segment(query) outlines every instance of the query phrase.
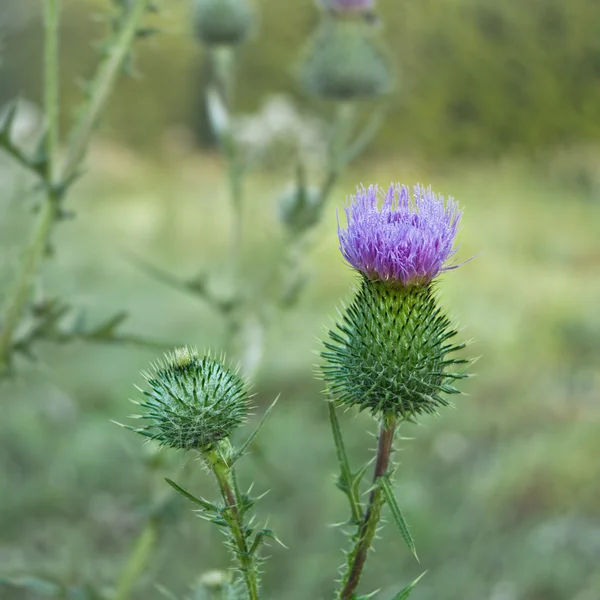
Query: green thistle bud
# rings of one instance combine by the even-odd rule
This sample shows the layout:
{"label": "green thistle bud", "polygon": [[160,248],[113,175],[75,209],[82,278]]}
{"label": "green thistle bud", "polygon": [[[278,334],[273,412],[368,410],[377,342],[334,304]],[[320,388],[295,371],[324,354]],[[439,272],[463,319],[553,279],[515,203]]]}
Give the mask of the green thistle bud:
{"label": "green thistle bud", "polygon": [[166,360],[155,365],[150,372],[144,374],[150,389],[141,391],[147,398],[138,404],[147,411],[138,417],[149,421],[146,427],[134,430],[157,441],[161,444],[184,450],[210,451],[216,443],[229,437],[235,428],[245,421],[248,410],[248,392],[246,383],[234,372],[224,366],[222,362],[207,355],[200,357],[195,351],[188,348],[181,348],[166,356]]}
{"label": "green thistle bud", "polygon": [[279,200],[279,211],[281,220],[286,227],[293,233],[300,234],[313,227],[318,223],[321,216],[323,206],[322,197],[320,190],[316,188],[308,186],[306,179],[306,173],[303,165],[299,164],[297,171],[296,181],[293,186],[284,191]]}
{"label": "green thistle bud", "polygon": [[449,356],[465,344],[453,344],[450,340],[458,333],[452,327],[449,319],[437,305],[432,285],[407,287],[390,285],[390,282],[372,281],[364,277],[355,299],[344,312],[336,330],[328,333],[332,341],[325,343],[327,351],[322,354],[328,363],[322,367],[323,376],[333,397],[341,404],[357,406],[361,410],[368,410],[375,415],[391,414],[406,419],[425,413],[435,413],[439,407],[450,404],[443,394],[460,393],[451,384],[453,380],[465,377],[462,372],[448,372],[449,368],[468,362]]}
{"label": "green thistle bud", "polygon": [[301,83],[308,92],[325,98],[343,101],[347,100],[377,97],[391,90],[393,83],[393,77],[387,54],[374,37],[373,28],[367,23],[326,19],[316,33],[301,67],[300,76]]}
{"label": "green thistle bud", "polygon": [[322,206],[320,190],[313,188],[309,188],[303,189],[293,188],[285,191],[280,198],[279,203],[280,219],[289,230],[297,233],[301,233],[313,227],[319,222]]}
{"label": "green thistle bud", "polygon": [[253,13],[249,0],[196,0],[195,7],[195,33],[199,40],[208,45],[227,45],[231,46],[240,44],[246,39],[251,29],[253,21]]}

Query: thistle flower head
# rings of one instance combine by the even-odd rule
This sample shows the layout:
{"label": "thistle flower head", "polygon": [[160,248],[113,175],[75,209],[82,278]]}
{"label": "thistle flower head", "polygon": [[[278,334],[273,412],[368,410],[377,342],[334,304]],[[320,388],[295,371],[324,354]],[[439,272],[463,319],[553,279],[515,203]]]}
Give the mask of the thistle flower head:
{"label": "thistle flower head", "polygon": [[241,43],[246,39],[251,29],[253,21],[253,12],[249,0],[195,0],[195,32],[200,41],[208,45],[214,45],[233,46]]}
{"label": "thistle flower head", "polygon": [[351,303],[341,314],[340,321],[324,344],[322,375],[331,397],[339,403],[370,411],[376,416],[391,415],[410,420],[423,413],[435,413],[439,407],[449,404],[446,395],[460,392],[452,383],[467,376],[457,366],[469,363],[467,359],[453,356],[465,346],[452,340],[458,332],[439,305],[431,281],[442,271],[453,267],[445,264],[455,252],[454,241],[461,213],[452,199],[445,202],[430,190],[416,186],[412,201],[406,187],[397,185],[390,188],[380,209],[378,187],[360,188],[347,209],[348,226],[338,230],[341,251],[348,262],[362,274],[361,285]]}
{"label": "thistle flower head", "polygon": [[235,373],[218,360],[209,355],[199,356],[197,352],[189,348],[181,348],[166,357],[166,361],[157,363],[148,373],[143,373],[150,388],[143,391],[145,399],[138,404],[146,411],[138,417],[147,420],[147,426],[136,431],[165,445],[178,449],[206,451],[211,449],[216,443],[230,436],[234,429],[246,420],[248,409],[248,392],[246,383]]}
{"label": "thistle flower head", "polygon": [[300,72],[300,81],[307,92],[324,98],[341,101],[374,98],[389,92],[393,85],[393,76],[388,57],[386,52],[368,24],[351,20],[326,19],[316,33],[309,47]]}
{"label": "thistle flower head", "polygon": [[451,197],[446,201],[432,192],[431,188],[415,186],[412,199],[406,186],[391,185],[380,208],[379,203],[381,194],[378,186],[360,187],[346,210],[347,224],[345,228],[338,224],[338,234],[341,252],[349,264],[372,280],[379,280],[406,286],[429,284],[440,272],[456,267],[447,263],[457,250],[454,243],[462,212],[458,208],[457,204]]}

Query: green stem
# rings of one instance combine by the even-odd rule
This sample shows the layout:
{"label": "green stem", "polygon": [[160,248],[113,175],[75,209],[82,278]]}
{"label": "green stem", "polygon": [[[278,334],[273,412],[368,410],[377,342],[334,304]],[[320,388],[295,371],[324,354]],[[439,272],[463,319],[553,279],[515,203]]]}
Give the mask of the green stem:
{"label": "green stem", "polygon": [[123,64],[129,52],[137,33],[140,22],[150,4],[150,0],[136,0],[129,9],[125,20],[108,52],[107,58],[100,66],[91,86],[90,99],[87,109],[77,124],[71,137],[67,156],[61,172],[61,179],[63,183],[69,182],[76,174],[87,149],[91,135],[97,123],[105,104],[113,90]]}
{"label": "green stem", "polygon": [[144,571],[157,539],[157,523],[154,518],[150,518],[136,540],[128,559],[118,581],[113,600],[128,600],[134,585]]}
{"label": "green stem", "polygon": [[3,313],[0,335],[0,375],[4,374],[9,368],[14,333],[21,320],[23,312],[30,298],[32,285],[37,274],[39,264],[44,256],[53,226],[60,214],[60,192],[75,176],[88,144],[93,129],[108,98],[137,31],[139,23],[151,0],[137,0],[131,8],[106,61],[102,64],[94,81],[89,106],[76,127],[72,136],[65,163],[60,171],[57,166],[59,137],[58,56],[58,32],[60,0],[46,0],[45,21],[45,79],[44,92],[47,134],[47,171],[44,175],[46,195],[32,240],[25,252],[23,261],[12,292],[7,299]]}
{"label": "green stem", "polygon": [[56,176],[55,169],[57,158],[57,152],[59,143],[59,34],[58,36],[60,7],[61,0],[46,0],[45,9],[44,79],[44,95],[46,135],[47,168],[46,179],[50,186],[54,184]]}
{"label": "green stem", "polygon": [[223,132],[217,132],[221,151],[226,162],[228,190],[232,214],[231,246],[230,250],[233,277],[237,279],[240,261],[240,251],[243,233],[242,211],[243,207],[243,179],[236,145],[230,129],[231,119],[233,113],[235,86],[235,55],[233,49],[226,47],[211,48],[211,57],[216,87],[221,98],[226,111],[229,125],[227,130]]}
{"label": "green stem", "polygon": [[388,416],[383,418],[380,429],[377,454],[373,480],[373,486],[367,507],[360,523],[354,546],[348,555],[347,569],[342,579],[342,587],[337,596],[338,600],[352,600],[355,596],[355,592],[361,577],[370,547],[375,536],[384,500],[381,488],[378,484],[378,480],[386,474],[389,468],[390,460],[393,449],[393,443],[396,425],[395,417]]}
{"label": "green stem", "polygon": [[240,503],[240,497],[232,467],[230,467],[217,450],[206,453],[205,457],[215,476],[224,501],[227,508],[223,515],[226,520],[232,536],[235,555],[238,561],[240,570],[247,588],[249,600],[258,600],[258,571],[253,556],[249,551],[242,514],[239,509]]}
{"label": "green stem", "polygon": [[31,242],[24,255],[23,261],[12,292],[7,300],[4,308],[0,334],[0,375],[6,372],[10,365],[13,336],[20,322],[24,308],[29,299],[39,263],[45,255],[49,236],[58,213],[58,200],[54,186],[56,174],[55,169],[59,138],[59,60],[58,56],[59,42],[58,32],[61,0],[46,0],[44,16],[45,41],[44,46],[45,59],[44,66],[44,89],[47,165],[47,171],[45,175],[46,193],[38,223]]}
{"label": "green stem", "polygon": [[0,332],[0,375],[10,367],[10,363],[13,335],[20,322],[24,308],[30,297],[31,289],[37,273],[37,268],[46,251],[48,238],[58,211],[56,200],[47,199],[42,206],[40,217],[31,243],[25,253],[23,262],[13,290],[6,303],[3,314],[2,328]]}

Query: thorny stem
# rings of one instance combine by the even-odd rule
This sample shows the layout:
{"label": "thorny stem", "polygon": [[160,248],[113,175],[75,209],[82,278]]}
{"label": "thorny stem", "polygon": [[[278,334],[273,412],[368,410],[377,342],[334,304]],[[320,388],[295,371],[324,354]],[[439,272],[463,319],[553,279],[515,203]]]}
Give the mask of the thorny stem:
{"label": "thorny stem", "polygon": [[149,5],[150,0],[136,0],[130,9],[122,28],[109,52],[108,59],[101,65],[92,85],[92,91],[88,107],[75,129],[68,150],[67,157],[62,169],[58,170],[59,116],[58,29],[61,0],[46,0],[45,19],[45,57],[44,92],[47,139],[47,170],[44,176],[46,195],[38,222],[29,246],[25,251],[23,261],[12,291],[7,300],[4,308],[0,334],[0,375],[6,372],[10,366],[13,336],[21,320],[23,312],[30,298],[32,286],[38,271],[38,267],[46,252],[49,239],[53,226],[60,216],[60,202],[63,191],[74,178],[85,153],[93,130],[112,89],[135,36],[141,19]]}
{"label": "thorny stem", "polygon": [[3,313],[0,335],[0,375],[6,371],[10,365],[10,358],[13,335],[19,324],[24,307],[29,299],[31,290],[37,271],[37,267],[46,252],[48,239],[54,222],[58,215],[58,198],[55,188],[55,169],[59,139],[59,61],[58,57],[59,41],[58,31],[61,0],[46,0],[44,16],[45,41],[44,84],[45,119],[47,138],[46,144],[47,162],[47,170],[45,175],[46,193],[36,229],[29,247],[25,251],[23,262],[12,291],[7,300]]}
{"label": "thorny stem", "polygon": [[52,185],[55,181],[56,173],[57,152],[59,144],[59,55],[59,34],[58,36],[60,7],[61,0],[47,0],[45,6],[45,35],[44,56],[45,60],[44,67],[44,106],[45,110],[47,166],[46,181]]}
{"label": "thorny stem", "polygon": [[342,587],[338,595],[338,600],[353,600],[367,557],[368,552],[375,536],[384,501],[382,491],[377,481],[386,474],[389,468],[391,454],[393,450],[393,444],[396,425],[396,420],[394,416],[385,416],[382,421],[380,428],[377,453],[373,479],[373,486],[367,507],[360,523],[354,546],[348,556],[348,563],[347,570],[342,579]]}
{"label": "thorny stem", "polygon": [[240,510],[240,494],[232,467],[229,466],[218,450],[214,450],[204,455],[215,477],[227,509],[224,512],[224,517],[230,530],[234,545],[234,550],[248,593],[248,600],[258,600],[259,596],[258,591],[259,587],[258,583],[257,568],[253,556],[249,551],[242,514]]}
{"label": "thorny stem", "polygon": [[68,182],[75,176],[88,146],[91,135],[97,123],[103,108],[113,89],[122,67],[137,33],[139,24],[150,4],[150,0],[135,0],[129,9],[125,20],[113,44],[108,51],[108,57],[100,66],[91,86],[90,99],[87,109],[79,121],[71,137],[67,157],[62,169],[61,178],[63,182]]}

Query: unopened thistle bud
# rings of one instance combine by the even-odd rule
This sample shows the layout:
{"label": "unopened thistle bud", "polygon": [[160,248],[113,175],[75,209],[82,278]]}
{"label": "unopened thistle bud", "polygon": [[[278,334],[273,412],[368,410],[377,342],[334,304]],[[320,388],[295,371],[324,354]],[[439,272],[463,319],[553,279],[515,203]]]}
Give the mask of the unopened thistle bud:
{"label": "unopened thistle bud", "polygon": [[326,98],[340,101],[361,99],[377,97],[391,90],[393,83],[393,77],[388,56],[379,41],[375,37],[373,27],[363,22],[329,19],[325,19],[316,33],[309,47],[300,72],[301,84],[309,93]]}
{"label": "unopened thistle bud", "polygon": [[208,45],[220,45],[233,46],[242,43],[247,37],[252,27],[253,21],[253,12],[249,0],[195,0],[195,32],[199,40]]}
{"label": "unopened thistle bud", "polygon": [[457,266],[448,262],[456,252],[454,244],[461,214],[453,199],[438,198],[431,190],[416,186],[412,200],[406,186],[391,186],[380,207],[378,186],[359,189],[346,209],[347,226],[338,228],[340,248],[345,260],[362,275],[360,286],[354,298],[342,315],[336,330],[329,332],[330,341],[325,343],[323,374],[330,394],[339,404],[354,405],[377,416],[388,415],[409,419],[424,413],[435,413],[439,407],[449,403],[445,396],[459,392],[451,383],[467,376],[452,369],[469,361],[453,357],[453,353],[465,346],[452,341],[457,332],[445,312],[439,307],[434,289],[434,280],[439,274]]}
{"label": "unopened thistle bud", "polygon": [[157,363],[150,372],[144,373],[149,389],[143,391],[145,399],[138,404],[146,411],[138,417],[147,421],[147,426],[134,430],[164,445],[183,450],[209,451],[220,441],[229,437],[235,428],[245,421],[248,410],[248,392],[246,383],[234,372],[224,366],[222,362],[208,355],[202,356],[188,348],[181,348],[166,357],[165,361]]}
{"label": "unopened thistle bud", "polygon": [[375,0],[317,0],[317,4],[324,10],[343,15],[354,14],[372,14],[375,8]]}
{"label": "unopened thistle bud", "polygon": [[289,231],[296,234],[300,234],[312,228],[318,223],[322,213],[323,205],[321,191],[314,187],[309,186],[307,182],[305,169],[303,165],[299,164],[297,171],[296,182],[289,188],[284,191],[279,200],[279,210],[281,221]]}

